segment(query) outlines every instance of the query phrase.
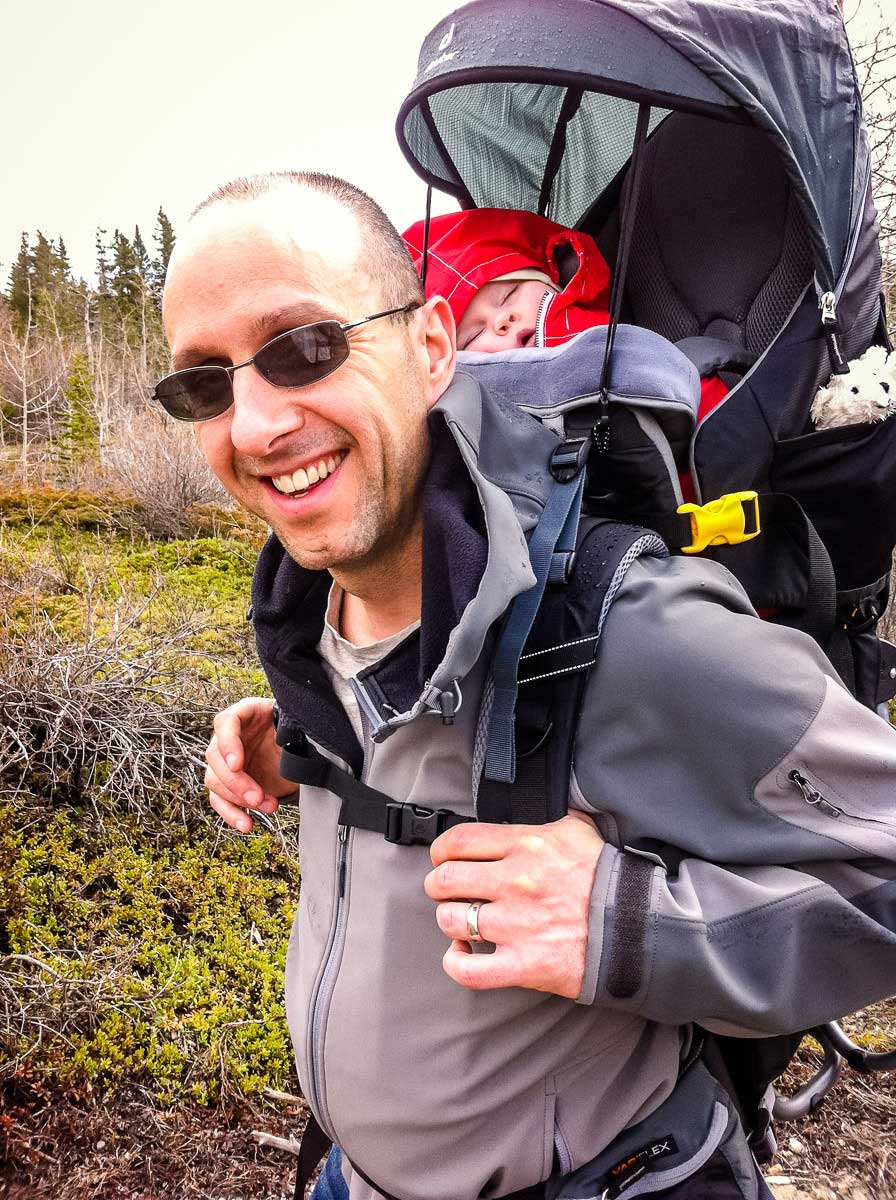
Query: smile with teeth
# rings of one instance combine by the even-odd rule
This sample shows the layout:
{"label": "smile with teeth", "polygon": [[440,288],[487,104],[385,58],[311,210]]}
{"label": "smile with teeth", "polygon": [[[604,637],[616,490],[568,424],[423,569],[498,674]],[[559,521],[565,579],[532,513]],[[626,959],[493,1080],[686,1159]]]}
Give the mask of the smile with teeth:
{"label": "smile with teeth", "polygon": [[333,454],[321,459],[316,463],[310,465],[305,468],[300,468],[290,475],[273,476],[271,481],[276,490],[283,494],[292,496],[302,494],[331,475],[341,463],[346,455],[346,451],[338,451]]}

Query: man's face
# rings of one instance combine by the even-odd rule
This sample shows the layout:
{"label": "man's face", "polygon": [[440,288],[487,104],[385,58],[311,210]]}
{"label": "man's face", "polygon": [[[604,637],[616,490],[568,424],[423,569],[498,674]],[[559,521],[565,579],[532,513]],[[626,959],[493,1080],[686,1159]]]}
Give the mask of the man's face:
{"label": "man's face", "polygon": [[[234,403],[224,414],[195,426],[199,445],[218,478],[238,502],[267,521],[296,562],[313,569],[358,565],[402,541],[417,520],[420,483],[427,454],[426,414],[434,401],[415,313],[409,324],[387,317],[349,332],[351,351],[347,361],[322,381],[297,390],[272,386],[251,365],[233,373]],[[322,318],[348,322],[385,308],[379,287],[364,269],[364,249],[355,216],[327,197],[291,189],[244,203],[219,203],[197,215],[171,263],[165,292],[164,317],[175,369],[206,364],[230,365],[243,362],[279,333]]]}
{"label": "man's face", "polygon": [[489,353],[530,345],[535,332],[540,304],[548,290],[545,284],[537,280],[497,280],[484,285],[473,297],[457,326],[457,349]]}

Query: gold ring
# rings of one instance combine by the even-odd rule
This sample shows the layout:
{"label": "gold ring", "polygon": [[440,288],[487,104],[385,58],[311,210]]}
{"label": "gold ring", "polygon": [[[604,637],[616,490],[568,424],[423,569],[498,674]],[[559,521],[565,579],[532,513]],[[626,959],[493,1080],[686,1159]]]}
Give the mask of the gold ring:
{"label": "gold ring", "polygon": [[482,907],[488,901],[473,901],[468,907],[466,914],[466,924],[468,939],[471,942],[480,942],[484,940],[479,928],[479,912]]}

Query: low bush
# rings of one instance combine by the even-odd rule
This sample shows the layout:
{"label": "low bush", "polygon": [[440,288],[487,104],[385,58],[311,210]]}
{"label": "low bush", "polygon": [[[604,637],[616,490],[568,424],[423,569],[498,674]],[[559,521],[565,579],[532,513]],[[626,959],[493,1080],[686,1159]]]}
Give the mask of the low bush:
{"label": "low bush", "polygon": [[245,624],[255,532],[228,527],[228,536],[169,542],[150,540],[113,522],[95,495],[64,496],[45,487],[0,500],[0,934],[0,1083],[26,1077],[77,1095],[128,1083],[165,1104],[185,1099],[206,1104],[283,1084],[291,1063],[282,999],[283,962],[299,884],[290,817],[265,821],[267,829],[247,839],[224,830],[203,792],[204,752],[213,713],[239,695],[264,688]]}

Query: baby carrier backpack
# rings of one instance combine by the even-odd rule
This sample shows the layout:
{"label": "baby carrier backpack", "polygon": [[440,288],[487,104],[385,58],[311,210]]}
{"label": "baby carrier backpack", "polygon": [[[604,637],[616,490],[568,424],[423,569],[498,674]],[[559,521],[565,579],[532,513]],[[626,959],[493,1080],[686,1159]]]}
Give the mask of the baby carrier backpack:
{"label": "baby carrier backpack", "polygon": [[[896,420],[816,430],[809,415],[815,391],[873,345],[888,348],[869,148],[851,53],[836,0],[766,0],[751,6],[711,0],[475,0],[437,24],[421,46],[417,77],[398,114],[398,141],[415,172],[463,206],[530,210],[593,235],[613,271],[610,326],[589,331],[562,349],[461,356],[460,365],[500,399],[538,415],[559,437],[551,469],[564,500],[548,504],[529,546],[539,585],[515,604],[502,630],[493,668],[494,698],[478,803],[480,818],[538,822],[563,815],[579,695],[620,564],[658,533],[673,552],[711,555],[735,573],[761,615],[811,632],[857,698],[883,715],[896,690],[896,650],[874,632],[888,601],[896,521]],[[868,1055],[832,1025],[816,1031],[826,1055],[818,1077],[789,1100],[770,1089],[803,1036],[749,1040],[707,1036],[706,1055],[735,1097],[759,1158],[772,1155],[771,1113],[789,1120],[816,1108],[846,1061],[861,1071],[896,1067],[896,1054]],[[698,378],[716,374],[730,388],[721,405],[701,415]],[[643,847],[660,855],[670,872],[676,868],[674,847]],[[690,472],[695,502],[684,505],[679,474]],[[584,572],[595,586],[581,603]],[[548,712],[554,732],[540,742]]]}

